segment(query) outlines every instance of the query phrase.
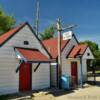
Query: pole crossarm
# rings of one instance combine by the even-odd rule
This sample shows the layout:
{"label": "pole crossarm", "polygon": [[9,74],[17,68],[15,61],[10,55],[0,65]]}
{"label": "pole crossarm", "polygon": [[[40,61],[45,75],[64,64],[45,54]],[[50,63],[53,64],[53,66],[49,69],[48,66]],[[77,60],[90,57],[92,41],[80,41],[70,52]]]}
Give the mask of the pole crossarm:
{"label": "pole crossarm", "polygon": [[59,88],[61,88],[61,84],[62,84],[61,80],[62,72],[62,64],[61,51],[61,32],[67,29],[72,29],[76,26],[75,25],[71,25],[64,28],[62,27],[62,23],[60,18],[57,19],[56,28],[58,32],[58,84]]}

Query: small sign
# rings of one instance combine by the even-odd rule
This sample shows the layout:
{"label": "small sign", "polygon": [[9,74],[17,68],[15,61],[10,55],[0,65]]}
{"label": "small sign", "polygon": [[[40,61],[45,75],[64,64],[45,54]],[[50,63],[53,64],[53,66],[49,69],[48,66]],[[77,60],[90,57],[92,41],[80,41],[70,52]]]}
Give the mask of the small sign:
{"label": "small sign", "polygon": [[63,35],[63,40],[67,40],[72,38],[72,31],[67,31],[69,32],[64,32]]}

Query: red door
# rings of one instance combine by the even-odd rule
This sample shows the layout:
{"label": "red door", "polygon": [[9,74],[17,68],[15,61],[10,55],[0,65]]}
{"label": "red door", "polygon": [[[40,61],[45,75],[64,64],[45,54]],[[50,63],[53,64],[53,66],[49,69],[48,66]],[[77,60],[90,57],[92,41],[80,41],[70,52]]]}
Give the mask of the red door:
{"label": "red door", "polygon": [[71,72],[72,82],[75,84],[77,84],[77,62],[72,62],[71,65]]}
{"label": "red door", "polygon": [[31,64],[26,63],[22,63],[20,67],[19,76],[19,90],[22,91],[27,91],[31,90]]}

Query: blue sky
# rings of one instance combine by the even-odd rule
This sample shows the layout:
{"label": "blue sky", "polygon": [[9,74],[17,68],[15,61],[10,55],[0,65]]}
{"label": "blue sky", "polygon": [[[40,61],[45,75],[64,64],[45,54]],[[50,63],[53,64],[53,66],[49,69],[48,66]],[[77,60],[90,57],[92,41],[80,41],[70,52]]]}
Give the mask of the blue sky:
{"label": "blue sky", "polygon": [[[40,31],[43,31],[46,27],[55,22],[58,17],[61,17],[63,22],[63,25],[70,24],[74,24],[79,25],[75,29],[74,31],[76,35],[80,41],[83,40],[91,40],[97,42],[99,45],[100,47],[100,35],[99,37],[100,31],[100,0],[40,0]],[[17,20],[17,24],[21,23],[22,22],[28,21],[31,25],[33,25],[35,18],[35,8],[36,0],[0,0],[0,6],[4,9],[6,13],[10,15],[12,14],[14,15],[16,20]]]}

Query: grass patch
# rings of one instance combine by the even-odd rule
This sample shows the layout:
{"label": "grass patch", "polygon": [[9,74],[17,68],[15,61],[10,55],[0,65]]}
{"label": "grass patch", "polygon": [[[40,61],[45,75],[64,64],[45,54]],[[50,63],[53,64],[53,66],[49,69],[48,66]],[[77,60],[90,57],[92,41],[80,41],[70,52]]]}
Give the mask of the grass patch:
{"label": "grass patch", "polygon": [[97,73],[95,74],[100,74],[100,70],[95,72]]}

